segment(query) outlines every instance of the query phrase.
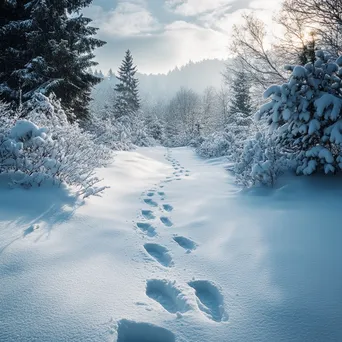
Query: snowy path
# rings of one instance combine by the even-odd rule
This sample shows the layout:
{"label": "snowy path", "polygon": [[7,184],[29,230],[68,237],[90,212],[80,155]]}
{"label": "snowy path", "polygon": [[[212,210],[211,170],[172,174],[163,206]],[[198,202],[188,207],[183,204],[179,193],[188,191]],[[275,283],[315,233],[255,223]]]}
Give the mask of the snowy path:
{"label": "snowy path", "polygon": [[307,341],[342,341],[342,231],[340,222],[342,186],[328,177],[324,181],[300,178],[289,180],[289,184],[276,190],[255,190],[241,192],[224,168],[222,159],[207,161],[199,160],[190,149],[145,148],[134,152],[119,152],[113,167],[100,171],[110,187],[101,198],[91,198],[81,206],[63,190],[47,189],[0,191],[0,341],[109,341],[132,342]]}

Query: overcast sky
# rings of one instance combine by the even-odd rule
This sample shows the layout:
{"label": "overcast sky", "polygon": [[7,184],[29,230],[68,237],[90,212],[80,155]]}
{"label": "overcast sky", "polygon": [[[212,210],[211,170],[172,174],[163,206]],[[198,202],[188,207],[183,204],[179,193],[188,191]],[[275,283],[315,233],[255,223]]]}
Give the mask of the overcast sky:
{"label": "overcast sky", "polygon": [[117,69],[123,57],[125,50],[130,49],[141,73],[165,73],[177,66],[185,65],[189,60],[198,61],[208,58],[226,59],[229,54],[228,45],[232,25],[238,23],[243,12],[254,10],[265,20],[269,21],[272,16],[272,12],[278,8],[282,0],[94,0],[92,6],[86,9],[85,14],[94,20],[93,25],[100,28],[99,37],[107,42],[107,45],[96,51],[97,60],[100,64],[99,68],[106,72],[109,68]]}

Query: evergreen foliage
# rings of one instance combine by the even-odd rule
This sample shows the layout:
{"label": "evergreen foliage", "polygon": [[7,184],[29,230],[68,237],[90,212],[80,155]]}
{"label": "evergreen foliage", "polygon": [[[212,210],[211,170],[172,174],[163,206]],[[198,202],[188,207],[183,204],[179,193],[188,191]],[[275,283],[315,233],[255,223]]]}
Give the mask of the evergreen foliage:
{"label": "evergreen foliage", "polygon": [[117,94],[116,105],[115,103],[116,111],[116,118],[120,118],[126,116],[132,117],[136,114],[140,107],[140,103],[138,87],[138,80],[135,76],[137,69],[133,62],[133,58],[131,54],[130,50],[127,50],[123,61],[119,69],[117,77],[119,83],[116,85],[115,90]]}
{"label": "evergreen foliage", "polygon": [[314,63],[316,59],[316,54],[315,56],[316,50],[316,43],[314,33],[311,33],[310,37],[311,36],[310,40],[305,43],[300,54],[298,59],[300,65],[305,65],[308,63]]}
{"label": "evergreen foliage", "polygon": [[110,69],[108,73],[108,78],[109,80],[113,80],[115,77],[115,75],[112,69]]}
{"label": "evergreen foliage", "polygon": [[325,173],[336,172],[342,169],[342,69],[342,56],[335,62],[330,60],[329,55],[321,51],[316,52],[316,63],[309,63],[304,66],[290,66],[286,68],[292,71],[289,81],[281,85],[272,86],[265,92],[264,97],[272,100],[262,106],[257,117],[266,117],[271,130],[277,132],[277,143],[286,150],[291,152],[298,164],[297,173],[302,174],[311,174],[317,171],[324,171]]}
{"label": "evergreen foliage", "polygon": [[24,0],[6,1],[1,2],[1,10],[5,8],[5,14],[1,21],[0,33],[1,49],[1,60],[6,60],[5,66],[1,62],[0,77],[0,97],[8,101],[19,102],[19,91],[22,91],[23,101],[29,100],[37,91],[47,95],[54,92],[62,102],[63,108],[68,109],[69,119],[73,119],[70,113],[74,113],[75,117],[81,119],[87,117],[90,98],[90,89],[101,80],[88,72],[89,68],[97,64],[93,60],[94,56],[92,52],[95,48],[102,46],[104,42],[93,37],[98,30],[90,26],[91,19],[84,17],[78,12],[90,4],[92,0],[58,0],[28,1]]}
{"label": "evergreen foliage", "polygon": [[229,110],[229,114],[232,120],[234,120],[234,114],[240,113],[246,116],[250,116],[252,113],[252,107],[250,91],[251,83],[249,82],[248,75],[243,71],[237,71],[233,78],[231,88],[232,86],[231,102]]}
{"label": "evergreen foliage", "polygon": [[161,143],[165,140],[164,133],[164,127],[160,119],[155,115],[151,114],[147,115],[145,119],[145,122],[148,136],[152,137],[156,142]]}

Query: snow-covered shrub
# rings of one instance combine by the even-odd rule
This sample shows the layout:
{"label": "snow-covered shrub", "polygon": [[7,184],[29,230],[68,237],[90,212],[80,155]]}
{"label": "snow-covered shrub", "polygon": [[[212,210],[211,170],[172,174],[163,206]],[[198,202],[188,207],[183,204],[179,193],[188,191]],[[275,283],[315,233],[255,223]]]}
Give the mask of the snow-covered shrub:
{"label": "snow-covered shrub", "polygon": [[171,134],[171,128],[167,127],[165,140],[164,145],[168,147],[177,147],[190,146],[191,143],[195,138],[183,131],[173,132]]}
{"label": "snow-covered shrub", "polygon": [[160,119],[155,115],[150,114],[145,117],[145,123],[147,135],[152,138],[158,143],[163,143],[165,139],[164,128],[164,127]]}
{"label": "snow-covered shrub", "polygon": [[189,147],[190,146],[197,149],[198,148],[200,147],[202,143],[207,139],[202,136],[197,136],[193,138],[192,138],[189,143]]}
{"label": "snow-covered shrub", "polygon": [[[91,114],[89,120],[81,124],[83,128],[94,136],[94,140],[97,144],[105,146],[112,150],[130,150],[134,148],[131,137],[131,130],[128,118],[129,117],[125,116],[115,120],[115,111],[113,103],[107,102],[101,105],[100,104],[98,99],[97,100],[93,100],[91,104]],[[110,90],[114,93],[113,89]]]}
{"label": "snow-covered shrub", "polygon": [[220,132],[216,132],[212,134],[204,140],[196,150],[201,157],[208,158],[224,156],[227,156],[231,158],[235,158],[235,156],[241,154],[244,144],[246,140],[251,133],[252,126],[252,122],[251,118],[245,115],[240,113],[236,113],[231,119],[229,123],[226,126],[224,131]]}
{"label": "snow-covered shrub", "polygon": [[113,150],[129,150],[134,149],[134,146],[153,146],[157,143],[150,134],[146,125],[145,118],[142,111],[135,112],[134,115],[123,115],[117,118],[115,116],[115,110],[114,105],[107,104],[100,111],[91,113],[91,117],[89,121],[84,123],[84,129],[94,135],[96,143],[103,144]]}
{"label": "snow-covered shrub", "polygon": [[203,142],[197,147],[196,151],[201,157],[206,158],[211,158],[215,157],[226,156],[231,153],[232,143],[231,135],[226,132],[217,132],[210,135],[209,137],[205,138]]}
{"label": "snow-covered shrub", "polygon": [[130,133],[128,128],[119,120],[114,121],[113,123],[112,119],[104,116],[99,116],[92,114],[91,119],[87,122],[84,125],[85,130],[93,135],[95,143],[99,145],[104,145],[112,150],[123,150],[127,151],[133,149],[133,145],[131,140],[129,137]]}
{"label": "snow-covered shrub", "polygon": [[255,185],[260,185],[273,186],[279,175],[286,169],[287,161],[286,156],[281,153],[277,144],[276,144],[274,135],[267,134],[264,132],[257,132],[255,137],[248,140],[245,144],[241,154],[237,155],[234,170],[237,182],[242,185],[248,187]]}
{"label": "snow-covered shrub", "polygon": [[59,103],[52,95],[48,98],[41,94],[36,94],[27,104],[23,112],[25,117],[7,126],[6,132],[2,132],[0,139],[1,150],[0,155],[0,172],[13,175],[13,183],[28,187],[42,184],[48,181],[58,184],[64,183],[77,186],[85,197],[102,191],[104,187],[94,186],[100,181],[95,175],[95,169],[108,163],[112,157],[110,151],[103,146],[94,144],[92,135],[83,131],[77,123],[71,124],[67,121],[66,115]]}
{"label": "snow-covered shrub", "polygon": [[331,61],[328,54],[317,50],[315,63],[310,63],[304,66],[287,66],[286,68],[292,72],[288,82],[281,85],[271,86],[264,94],[264,98],[272,100],[262,106],[257,114],[257,118],[266,117],[271,131],[276,133],[277,138],[275,143],[286,151],[292,153],[293,157],[297,162],[297,173],[307,175],[320,171],[327,173],[334,173],[342,169],[342,56],[335,61]]}
{"label": "snow-covered shrub", "polygon": [[144,115],[142,111],[138,110],[133,117],[130,117],[130,121],[129,124],[131,132],[131,136],[132,142],[134,145],[143,147],[152,146],[156,145],[156,141],[150,136],[148,134],[148,130],[145,121]]}

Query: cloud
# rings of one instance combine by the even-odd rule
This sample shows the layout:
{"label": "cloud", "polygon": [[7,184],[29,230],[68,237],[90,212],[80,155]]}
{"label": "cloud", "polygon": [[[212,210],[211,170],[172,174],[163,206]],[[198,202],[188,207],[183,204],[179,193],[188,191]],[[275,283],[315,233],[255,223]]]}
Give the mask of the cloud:
{"label": "cloud", "polygon": [[279,8],[282,0],[149,0],[94,0],[94,4],[85,14],[95,20],[94,26],[100,27],[99,38],[107,41],[107,45],[96,51],[96,60],[100,63],[100,67],[106,71],[110,68],[117,69],[121,62],[126,49],[131,49],[136,64],[141,72],[150,73],[165,73],[176,66],[185,65],[189,60],[198,61],[209,58],[225,59],[230,55],[229,48],[232,26],[241,22],[241,13],[255,11],[256,15],[270,24],[272,17],[272,10]]}
{"label": "cloud", "polygon": [[105,11],[101,6],[93,6],[90,8],[85,10],[85,14],[91,17],[94,21],[93,25],[100,27],[102,33],[108,36],[127,36],[148,34],[158,29],[159,25],[158,21],[151,14],[146,8],[146,2],[142,0],[133,0],[129,1],[120,1],[113,10]]}
{"label": "cloud", "polygon": [[230,4],[236,0],[166,0],[165,5],[167,9],[181,15],[186,16],[195,16],[206,12],[224,8],[230,7]]}
{"label": "cloud", "polygon": [[190,60],[195,61],[199,61],[204,59],[225,58],[227,54],[227,37],[220,32],[202,27],[193,23],[182,21],[177,21],[166,26],[163,35],[165,38],[177,53],[174,59],[174,64],[178,66],[184,65],[186,63]]}
{"label": "cloud", "polygon": [[268,0],[253,0],[250,4],[250,8],[255,9],[263,10],[264,9],[272,10],[276,10],[280,9],[282,1]]}

